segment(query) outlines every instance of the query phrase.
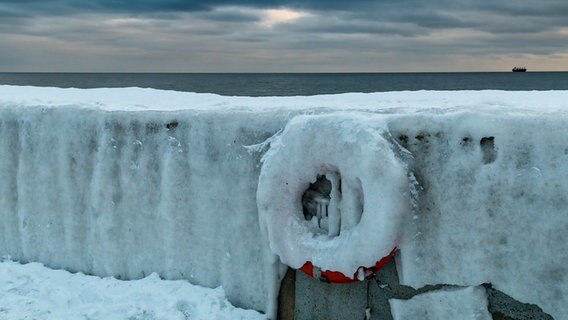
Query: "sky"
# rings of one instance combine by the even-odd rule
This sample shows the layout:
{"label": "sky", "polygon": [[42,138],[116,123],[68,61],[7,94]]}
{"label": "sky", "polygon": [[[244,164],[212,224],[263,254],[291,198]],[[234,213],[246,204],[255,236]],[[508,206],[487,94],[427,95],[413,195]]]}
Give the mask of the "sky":
{"label": "sky", "polygon": [[433,72],[456,71],[508,71],[514,66],[525,66],[531,71],[555,71],[568,70],[568,0],[432,0],[428,1],[404,0],[217,0],[206,1],[186,0],[0,0],[0,71],[7,72]]}

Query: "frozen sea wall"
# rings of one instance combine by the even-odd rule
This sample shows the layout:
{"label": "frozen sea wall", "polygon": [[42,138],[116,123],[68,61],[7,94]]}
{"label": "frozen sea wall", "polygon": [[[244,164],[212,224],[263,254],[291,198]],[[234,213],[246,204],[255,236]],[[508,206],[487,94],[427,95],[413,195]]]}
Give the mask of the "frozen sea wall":
{"label": "frozen sea wall", "polygon": [[[336,243],[353,240],[356,234],[370,234],[377,226],[392,225],[396,230],[372,241],[398,240],[397,268],[402,283],[416,288],[429,284],[472,286],[488,283],[519,301],[537,304],[557,319],[566,319],[568,288],[568,157],[568,92],[505,92],[501,91],[459,92],[404,92],[275,98],[228,97],[133,88],[85,90],[0,86],[0,253],[22,261],[39,261],[51,267],[134,280],[154,272],[167,279],[184,279],[209,287],[223,286],[232,304],[273,313],[275,293],[283,265],[277,260],[296,265],[301,259],[295,254],[278,252],[287,246],[266,235],[260,216],[268,211],[257,203],[257,188],[263,165],[263,156],[277,152],[276,145],[284,140],[289,146],[290,165],[300,166],[309,153],[332,156],[344,146],[312,131],[313,149],[293,148],[301,135],[297,130],[332,127],[354,135],[338,136],[357,149],[361,161],[338,157],[341,166],[323,168],[327,171],[341,169],[347,181],[366,198],[341,209],[362,211],[352,224],[356,228],[339,236]],[[379,220],[387,215],[381,197],[392,183],[386,177],[408,185],[408,197],[400,197],[388,208],[397,208],[396,223]],[[380,161],[393,163],[396,175],[365,173],[358,167],[382,169],[365,150],[371,145],[378,155],[389,153]],[[314,177],[296,177],[303,187],[316,180],[317,168],[305,171]],[[337,262],[337,268],[348,270],[352,264],[348,255]],[[314,260],[330,265],[334,263],[322,250]],[[301,200],[296,194],[289,209],[297,212]],[[352,258],[364,264],[367,258],[354,252]],[[263,195],[284,191],[273,185]],[[377,246],[363,241],[360,250]],[[390,250],[389,243],[381,243],[381,250]],[[357,179],[349,180],[348,173],[358,174]]]}
{"label": "frozen sea wall", "polygon": [[102,276],[114,276],[120,279],[138,279],[155,272],[166,279],[187,279],[193,283],[209,287],[222,286],[233,303],[240,306],[265,311],[268,297],[264,280],[264,244],[260,236],[255,198],[260,156],[243,147],[261,142],[283,127],[282,121],[263,114],[186,111],[161,112],[156,110],[140,112],[98,110],[77,104],[50,108],[41,103],[25,106],[2,102],[0,113],[0,253],[21,261],[39,261],[53,268],[60,268]]}

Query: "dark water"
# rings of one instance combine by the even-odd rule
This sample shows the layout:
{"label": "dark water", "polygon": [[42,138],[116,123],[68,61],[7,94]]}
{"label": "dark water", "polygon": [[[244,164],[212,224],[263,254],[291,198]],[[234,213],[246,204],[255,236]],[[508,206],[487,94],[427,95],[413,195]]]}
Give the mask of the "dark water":
{"label": "dark water", "polygon": [[412,90],[475,90],[490,89],[513,90],[568,90],[568,72],[529,72],[525,73],[497,72],[487,73],[481,73],[314,73],[296,74],[210,74],[108,73],[0,73],[0,84],[44,86],[87,88],[106,87],[145,87],[170,90],[215,93],[223,95],[270,96],[307,95],[353,92],[370,92]]}

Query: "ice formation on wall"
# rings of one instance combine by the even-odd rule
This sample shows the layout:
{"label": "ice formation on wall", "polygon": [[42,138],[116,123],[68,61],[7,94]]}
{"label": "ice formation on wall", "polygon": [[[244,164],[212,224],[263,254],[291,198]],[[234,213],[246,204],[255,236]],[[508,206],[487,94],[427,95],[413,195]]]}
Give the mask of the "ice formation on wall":
{"label": "ice formation on wall", "polygon": [[483,287],[468,287],[466,288],[455,288],[443,289],[422,294],[414,297],[408,300],[403,300],[391,299],[390,301],[392,315],[394,320],[414,320],[418,319],[425,320],[456,319],[485,320],[492,320],[491,314],[488,311],[487,296]]}
{"label": "ice formation on wall", "polygon": [[0,119],[0,255],[8,254],[18,261],[39,261],[52,268],[61,268],[101,276],[114,276],[121,279],[138,279],[155,272],[165,279],[187,279],[192,283],[214,288],[222,285],[230,301],[237,306],[266,311],[270,299],[264,279],[277,277],[264,274],[265,244],[260,235],[255,197],[259,171],[259,155],[247,151],[243,146],[262,142],[282,126],[280,119],[251,113],[231,114],[192,111],[184,112],[109,112],[73,105],[50,108],[32,101],[29,106],[24,107],[12,102],[1,101]]}
{"label": "ice formation on wall", "polygon": [[561,113],[553,115],[535,114],[506,114],[469,111],[445,115],[420,115],[400,117],[389,124],[392,131],[413,156],[412,169],[419,183],[418,203],[414,215],[404,224],[407,228],[397,265],[402,283],[416,287],[428,284],[452,284],[468,286],[489,283],[521,302],[537,304],[556,319],[565,319],[568,312],[568,214],[568,147],[566,143],[568,118]]}
{"label": "ice formation on wall", "polygon": [[[308,261],[322,269],[337,271],[349,276],[355,274],[359,267],[370,267],[393,250],[401,236],[400,222],[409,211],[408,181],[406,169],[391,150],[391,144],[383,137],[385,133],[384,124],[380,117],[371,118],[349,114],[333,114],[314,116],[300,116],[290,121],[280,138],[274,141],[270,149],[264,156],[257,194],[257,199],[261,224],[266,230],[271,249],[277,254],[282,262],[294,268],[299,268]],[[318,175],[330,176],[332,189],[329,207],[330,234],[322,234],[313,229],[319,225],[305,220],[302,210],[302,195],[312,182],[316,182]]]}
{"label": "ice formation on wall", "polygon": [[[377,238],[400,232],[398,269],[402,283],[416,287],[428,284],[452,284],[472,287],[487,282],[519,301],[537,304],[559,320],[568,315],[568,214],[568,91],[535,92],[473,91],[455,92],[403,92],[297,97],[239,98],[132,88],[83,90],[0,86],[0,252],[22,261],[40,261],[51,267],[134,280],[155,272],[167,279],[184,279],[209,287],[223,286],[231,303],[273,314],[281,269],[280,257],[270,250],[287,245],[262,235],[256,196],[283,190],[279,188],[257,190],[264,153],[267,158],[294,134],[292,128],[305,130],[305,142],[284,146],[299,149],[290,153],[289,162],[299,165],[305,158],[330,157],[347,144],[319,137],[316,129],[335,137],[326,127],[334,128],[347,138],[351,132],[354,143],[363,141],[361,148],[376,145],[379,159],[390,165],[398,160],[407,180],[408,209],[398,230],[389,230]],[[339,187],[339,179],[370,178],[388,193],[389,188],[381,187],[381,163],[372,163],[373,156],[356,161],[346,158],[346,168],[339,173],[315,170],[300,182],[306,189],[322,172]],[[366,221],[372,211],[386,204],[364,187],[364,204],[377,204],[349,217],[362,217],[356,228],[383,230],[383,221]],[[327,257],[314,257],[323,264],[346,271],[357,264],[367,264],[366,250],[334,263]],[[328,237],[342,232],[338,223],[328,220]],[[329,195],[330,218],[341,195]],[[295,191],[296,210],[302,215],[300,187]],[[376,142],[366,136],[366,128],[376,128]],[[357,169],[375,165],[377,172],[366,173]],[[292,263],[295,253],[282,260],[296,265],[307,256]],[[397,187],[402,175],[394,174]],[[289,124],[288,137],[281,131]],[[372,244],[361,243],[359,248],[368,248]],[[261,203],[262,218],[267,203]],[[392,245],[380,242],[377,247]]]}

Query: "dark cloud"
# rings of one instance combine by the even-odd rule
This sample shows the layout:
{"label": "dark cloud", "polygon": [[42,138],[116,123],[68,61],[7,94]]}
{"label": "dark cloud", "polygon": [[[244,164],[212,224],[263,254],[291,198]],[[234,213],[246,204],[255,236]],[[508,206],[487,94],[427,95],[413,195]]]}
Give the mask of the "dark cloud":
{"label": "dark cloud", "polygon": [[525,0],[523,1],[480,1],[473,7],[482,11],[489,12],[516,17],[556,16],[568,16],[568,2],[561,0],[548,0],[544,1],[532,0]]}
{"label": "dark cloud", "polygon": [[[568,25],[568,2],[564,0],[549,0],[501,1],[487,0],[475,1],[459,0],[407,1],[385,0],[247,0],[142,0],[135,1],[127,0],[56,0],[52,1],[36,0],[1,0],[0,5],[0,16],[22,16],[67,15],[81,13],[116,13],[138,15],[155,15],[185,12],[196,12],[204,18],[214,21],[253,22],[258,20],[258,16],[247,12],[231,11],[218,11],[217,8],[230,7],[269,8],[288,7],[344,17],[344,32],[338,24],[328,28],[341,32],[352,33],[358,30],[364,33],[371,32],[383,33],[386,27],[372,27],[371,22],[385,22],[414,25],[429,29],[458,28],[476,28],[489,32],[535,32]],[[399,33],[408,34],[408,30],[401,27]],[[358,18],[357,22],[347,19],[351,17]]]}
{"label": "dark cloud", "polygon": [[476,23],[455,13],[443,12],[426,12],[423,10],[418,11],[396,12],[392,14],[391,20],[395,22],[410,23],[426,28],[436,29],[453,28],[465,28],[474,27]]}
{"label": "dark cloud", "polygon": [[427,34],[427,30],[417,26],[406,24],[402,25],[398,24],[377,22],[373,21],[355,20],[328,19],[324,21],[320,21],[316,19],[312,19],[312,21],[295,24],[283,24],[281,28],[290,31],[306,33],[319,33],[342,34],[378,34],[394,36],[403,36],[407,37]]}
{"label": "dark cloud", "polygon": [[246,12],[234,10],[211,10],[201,13],[197,13],[197,16],[201,17],[205,19],[213,21],[226,22],[247,22],[249,23],[258,22],[260,19],[259,15],[250,12]]}
{"label": "dark cloud", "polygon": [[319,10],[325,10],[330,9],[334,10],[373,5],[378,2],[373,0],[353,0],[349,1],[339,0],[308,0],[304,1],[300,0],[203,0],[199,1],[193,0],[140,0],[136,1],[128,0],[93,0],[89,1],[75,0],[56,0],[52,1],[36,0],[2,0],[3,5],[9,7],[14,7],[46,13],[66,13],[70,11],[77,11],[84,10],[104,12],[132,12],[171,11],[194,11],[209,10],[213,8],[225,6],[240,6],[260,8],[289,7],[301,8]]}

